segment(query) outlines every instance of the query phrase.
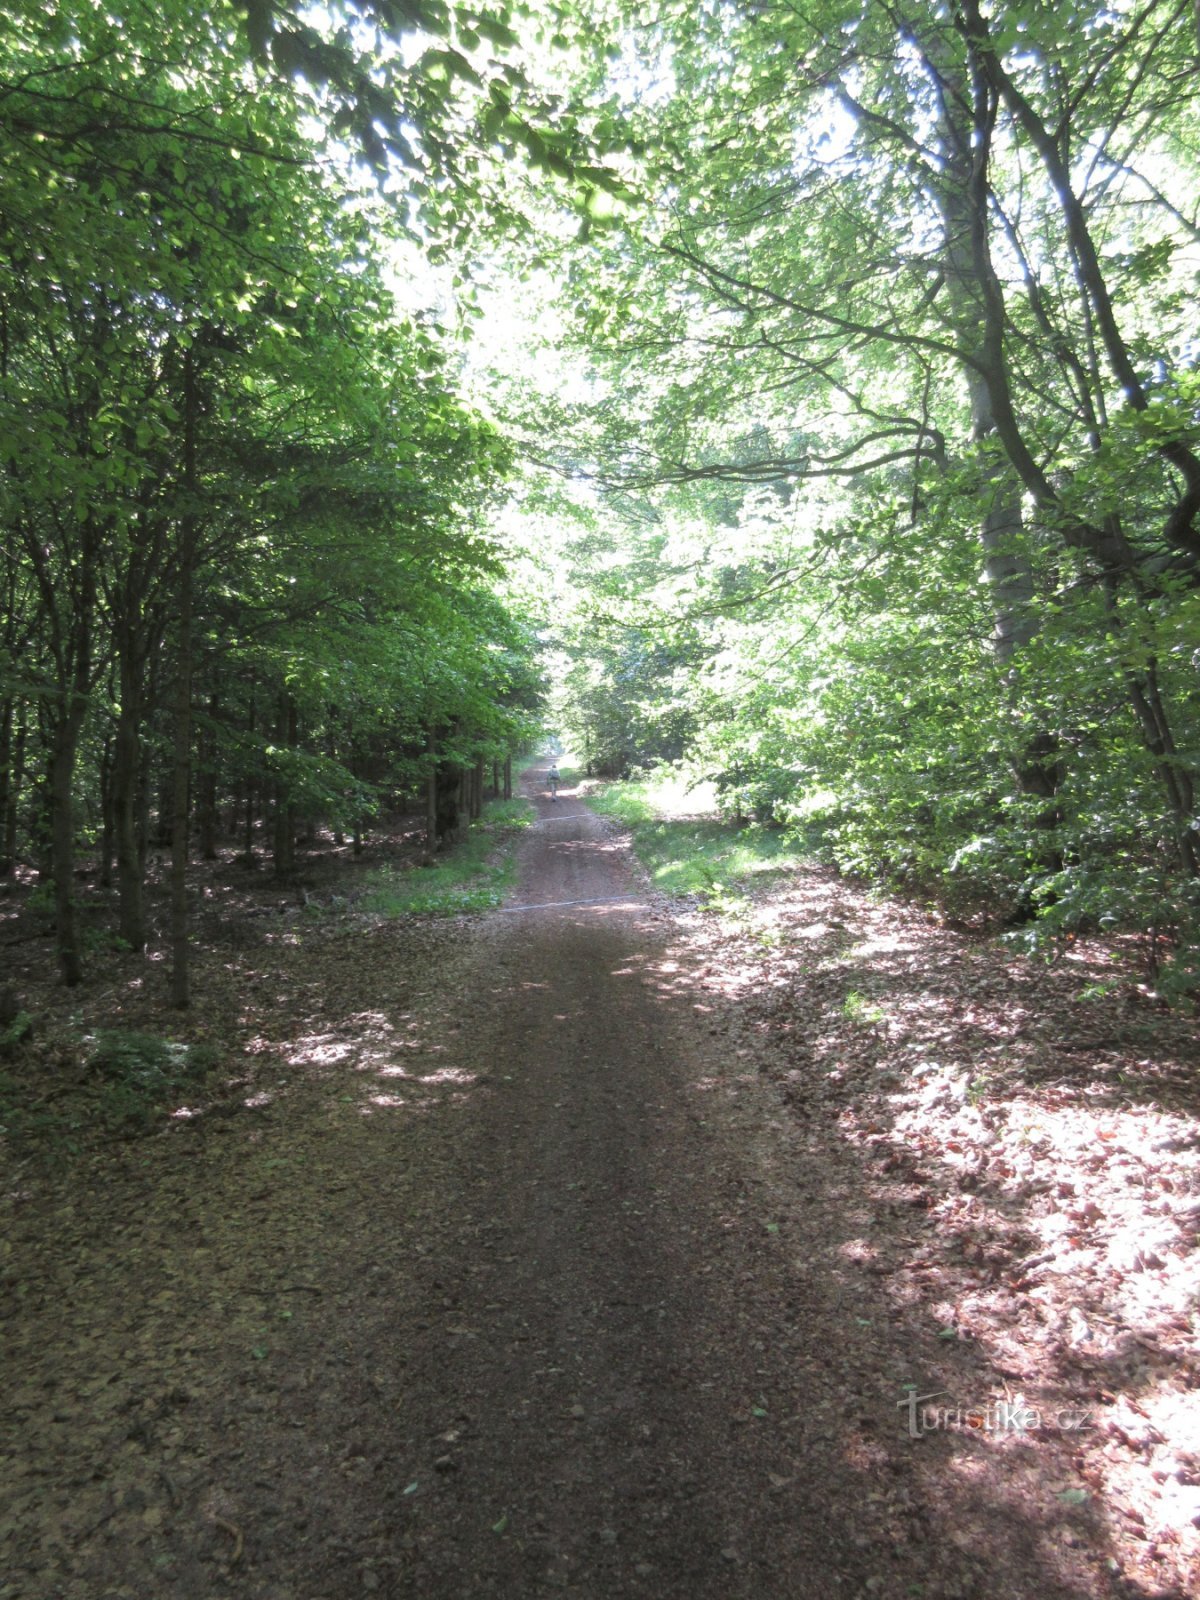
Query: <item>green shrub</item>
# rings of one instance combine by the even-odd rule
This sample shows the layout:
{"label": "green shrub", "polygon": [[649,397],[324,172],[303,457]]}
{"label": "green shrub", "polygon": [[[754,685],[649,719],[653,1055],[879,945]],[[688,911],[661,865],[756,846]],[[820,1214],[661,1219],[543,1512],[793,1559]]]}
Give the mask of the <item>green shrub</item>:
{"label": "green shrub", "polygon": [[25,1040],[31,1036],[33,1029],[32,1017],[27,1011],[19,1010],[5,1026],[0,1029],[0,1059],[8,1059]]}

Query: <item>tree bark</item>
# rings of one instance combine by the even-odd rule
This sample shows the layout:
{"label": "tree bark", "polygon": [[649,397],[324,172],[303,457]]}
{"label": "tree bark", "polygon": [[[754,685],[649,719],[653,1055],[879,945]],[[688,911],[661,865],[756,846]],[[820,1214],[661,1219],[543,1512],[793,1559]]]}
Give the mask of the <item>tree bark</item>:
{"label": "tree bark", "polygon": [[57,952],[63,981],[69,986],[76,986],[82,979],[83,970],[74,887],[75,846],[75,819],[73,789],[78,743],[83,718],[82,709],[73,702],[55,721],[50,752],[49,789],[51,816],[51,869],[54,886]]}
{"label": "tree bark", "polygon": [[427,755],[431,764],[425,780],[425,826],[427,855],[431,857],[436,853],[438,846],[438,795],[437,772],[437,736],[431,732],[428,737]]}
{"label": "tree bark", "polygon": [[187,349],[183,359],[184,408],[184,444],[183,485],[186,502],[180,524],[178,625],[177,630],[177,673],[174,730],[172,855],[171,860],[171,1001],[178,1009],[187,1009],[190,1003],[189,917],[187,878],[189,856],[192,719],[191,711],[194,581],[198,524],[197,504],[197,454],[198,400],[193,350]]}
{"label": "tree bark", "polygon": [[436,798],[436,827],[437,849],[444,850],[452,847],[459,825],[459,810],[462,785],[462,773],[452,761],[440,761],[436,769],[435,776]]}
{"label": "tree bark", "polygon": [[105,739],[101,753],[99,774],[100,788],[101,826],[99,849],[98,880],[101,887],[108,889],[112,887],[112,871],[115,843],[115,827],[113,805],[113,751],[111,739]]}
{"label": "tree bark", "polygon": [[4,816],[2,850],[10,873],[15,865],[17,852],[20,799],[25,786],[26,770],[25,760],[28,731],[26,716],[24,710],[17,725],[11,765],[11,774],[6,816]]}
{"label": "tree bark", "polygon": [[141,706],[141,670],[133,658],[131,640],[118,638],[118,658],[120,693],[113,753],[113,808],[119,903],[118,934],[132,950],[140,952],[145,947],[144,888],[143,854],[139,837],[139,815],[142,711]]}
{"label": "tree bark", "polygon": [[7,698],[3,704],[3,713],[0,719],[0,878],[11,876],[14,863],[15,830],[10,844],[9,818],[11,813],[15,817],[15,799],[16,791],[14,751],[14,737],[15,707],[12,698]]}
{"label": "tree bark", "polygon": [[[295,855],[294,850],[295,818],[287,778],[283,777],[276,782],[273,848],[274,875],[285,878],[294,869]],[[297,716],[295,704],[290,695],[285,691],[280,695],[277,728],[277,739],[282,748],[291,749],[296,741]]]}
{"label": "tree bark", "polygon": [[208,708],[209,724],[202,737],[200,756],[198,814],[200,833],[200,849],[203,860],[210,861],[217,859],[219,822],[215,723],[219,710],[219,699],[215,692],[210,695]]}

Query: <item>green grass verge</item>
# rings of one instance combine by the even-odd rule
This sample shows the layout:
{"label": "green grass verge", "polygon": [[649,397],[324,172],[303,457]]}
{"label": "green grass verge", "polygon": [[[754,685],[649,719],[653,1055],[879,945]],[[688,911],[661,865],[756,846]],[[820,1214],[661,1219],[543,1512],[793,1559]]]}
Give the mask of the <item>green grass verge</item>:
{"label": "green grass verge", "polygon": [[[696,791],[689,797],[676,774],[611,784],[588,800],[595,809],[620,821],[631,830],[634,849],[657,887],[672,895],[701,895],[715,905],[734,898],[755,883],[797,868],[810,858],[783,829],[730,823],[702,810],[707,797]],[[677,814],[685,806],[692,808],[691,814]]]}
{"label": "green grass verge", "polygon": [[384,869],[375,875],[359,906],[367,912],[384,916],[412,914],[439,915],[484,911],[499,905],[515,883],[516,866],[513,848],[518,831],[534,820],[536,812],[523,798],[486,803],[481,821],[470,826],[453,849],[430,865]]}

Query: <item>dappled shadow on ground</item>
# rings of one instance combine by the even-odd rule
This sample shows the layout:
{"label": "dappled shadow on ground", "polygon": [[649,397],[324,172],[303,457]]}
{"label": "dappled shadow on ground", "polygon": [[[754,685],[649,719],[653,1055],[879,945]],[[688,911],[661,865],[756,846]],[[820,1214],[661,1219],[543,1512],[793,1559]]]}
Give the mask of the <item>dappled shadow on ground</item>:
{"label": "dappled shadow on ground", "polygon": [[1080,944],[1053,967],[1013,958],[998,945],[962,937],[901,906],[879,903],[816,871],[785,894],[749,909],[735,933],[700,919],[698,934],[711,948],[703,985],[779,1095],[800,1135],[818,1142],[834,1127],[854,1177],[845,1205],[843,1252],[875,1283],[920,1356],[903,1380],[931,1399],[931,1427],[971,1461],[974,1481],[1026,1480],[1027,1509],[1062,1541],[1102,1549],[1140,1593],[1186,1593],[1200,1554],[1200,1367],[1196,1340],[1200,1287],[1200,1126],[1196,1119],[1200,1058],[1194,1025],[1150,1004],[1103,946]]}
{"label": "dappled shadow on ground", "polygon": [[[1185,1097],[1189,1030],[1111,992],[1082,960],[1053,972],[1028,967],[814,873],[725,932],[699,914],[679,926],[659,903],[589,871],[624,861],[610,834],[554,841],[535,896],[553,893],[560,864],[591,903],[507,909],[479,922],[309,924],[302,905],[281,906],[252,946],[228,942],[202,956],[203,1029],[229,1050],[219,1091],[143,1147],[115,1145],[66,1182],[16,1191],[8,1240],[25,1276],[13,1320],[11,1505],[20,1564],[77,1584],[128,1562],[162,1594],[260,1593],[252,1577],[290,1549],[322,1545],[327,1594],[420,1592],[422,1508],[446,1502],[477,1518],[514,1596],[552,1591],[536,1527],[504,1546],[506,1510],[453,1487],[485,1445],[480,1415],[517,1433],[518,1402],[535,1406],[525,1445],[557,1471],[581,1471],[589,1436],[612,1447],[597,1472],[638,1506],[684,1473],[692,1425],[730,1454],[693,1467],[706,1517],[743,1494],[776,1529],[812,1516],[816,1481],[836,1482],[831,1565],[861,1573],[890,1544],[896,1562],[853,1591],[941,1598],[1185,1594],[1194,1553],[1194,1202],[1200,1195],[1200,1139]],[[596,1427],[582,1402],[538,1423],[536,1405],[605,1340],[632,1397]],[[406,1363],[423,1347],[435,1374],[478,1360],[479,1393],[414,1428]],[[571,1301],[573,1273],[616,1238],[647,1281],[616,1282],[592,1321]],[[752,1551],[734,1542],[697,1556],[696,1594],[766,1595]],[[160,1014],[122,971],[120,985],[84,999],[134,1026]],[[645,1440],[632,1374],[647,1367],[677,1430]],[[663,1595],[680,1575],[627,1571],[620,1587],[577,1587],[578,1594]],[[673,1344],[665,1340],[654,1264],[671,1263],[681,1297]],[[720,1482],[722,1460],[756,1464],[752,1486]],[[548,1088],[532,1101],[513,1088],[537,1061]],[[662,1164],[674,1094],[687,1124]],[[608,1561],[628,1527],[593,1529]],[[534,1160],[545,1145],[564,1151],[548,1176]],[[594,1509],[603,1490],[584,1482],[578,1502]],[[492,1167],[462,1167],[464,1145]]]}

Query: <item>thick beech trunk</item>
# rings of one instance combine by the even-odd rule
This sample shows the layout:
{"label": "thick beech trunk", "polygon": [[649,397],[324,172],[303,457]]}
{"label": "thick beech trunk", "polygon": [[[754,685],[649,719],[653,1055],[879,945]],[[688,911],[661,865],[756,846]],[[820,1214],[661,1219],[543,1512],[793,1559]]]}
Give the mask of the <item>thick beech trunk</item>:
{"label": "thick beech trunk", "polygon": [[458,767],[451,762],[445,761],[439,763],[435,773],[435,831],[438,850],[446,850],[452,846],[456,837],[459,824],[460,800],[462,784],[462,775]]}

